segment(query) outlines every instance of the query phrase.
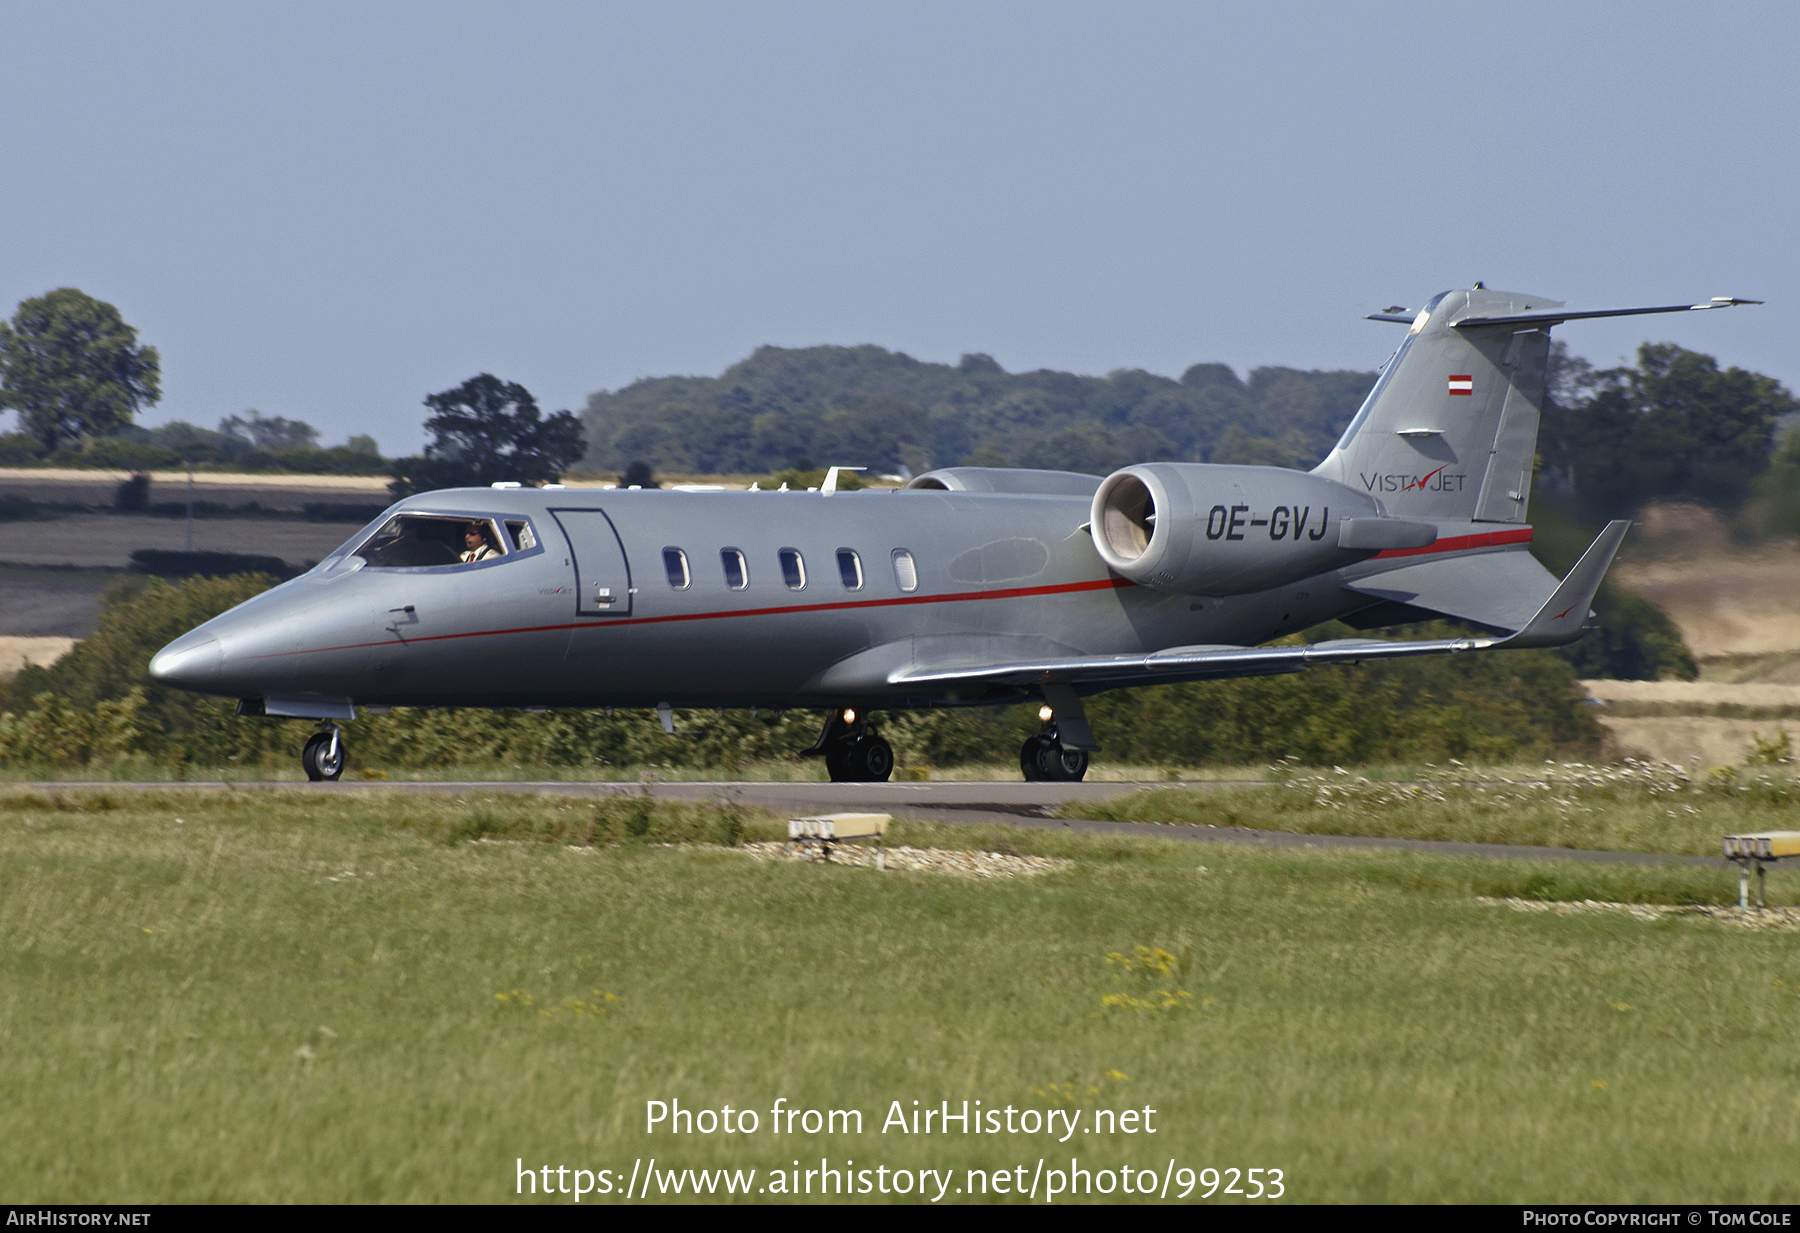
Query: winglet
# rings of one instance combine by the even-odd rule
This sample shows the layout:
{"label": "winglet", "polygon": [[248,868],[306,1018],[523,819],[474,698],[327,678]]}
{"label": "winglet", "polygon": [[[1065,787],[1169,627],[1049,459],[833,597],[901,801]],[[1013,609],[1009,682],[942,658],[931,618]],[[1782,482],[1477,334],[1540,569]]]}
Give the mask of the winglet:
{"label": "winglet", "polygon": [[1583,632],[1591,603],[1630,525],[1630,521],[1620,520],[1608,524],[1533,618],[1519,632],[1493,645],[1514,648],[1556,646],[1576,641]]}

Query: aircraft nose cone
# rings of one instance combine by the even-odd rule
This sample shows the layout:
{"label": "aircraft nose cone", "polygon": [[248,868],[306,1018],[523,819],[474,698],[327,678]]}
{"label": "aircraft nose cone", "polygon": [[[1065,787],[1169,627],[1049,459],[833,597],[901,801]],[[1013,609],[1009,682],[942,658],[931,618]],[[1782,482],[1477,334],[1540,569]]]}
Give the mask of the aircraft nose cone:
{"label": "aircraft nose cone", "polygon": [[218,680],[222,663],[221,647],[214,638],[195,639],[190,635],[174,641],[157,653],[150,662],[149,671],[152,678],[163,684],[186,689],[204,689]]}

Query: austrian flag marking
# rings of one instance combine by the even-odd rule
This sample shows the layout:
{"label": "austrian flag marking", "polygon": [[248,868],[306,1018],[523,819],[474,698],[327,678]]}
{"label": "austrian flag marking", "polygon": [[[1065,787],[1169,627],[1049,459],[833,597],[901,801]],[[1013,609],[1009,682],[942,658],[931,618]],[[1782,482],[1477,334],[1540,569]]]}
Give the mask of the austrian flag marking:
{"label": "austrian flag marking", "polygon": [[1451,395],[1459,395],[1472,396],[1473,388],[1473,382],[1472,375],[1449,375],[1448,380],[1447,392]]}

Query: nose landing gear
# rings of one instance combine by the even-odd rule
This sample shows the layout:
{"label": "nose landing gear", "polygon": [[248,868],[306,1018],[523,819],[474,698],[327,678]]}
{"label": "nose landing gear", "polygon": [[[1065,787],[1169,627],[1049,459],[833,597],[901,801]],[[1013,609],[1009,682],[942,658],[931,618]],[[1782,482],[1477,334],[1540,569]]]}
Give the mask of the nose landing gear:
{"label": "nose landing gear", "polygon": [[332,726],[315,734],[306,742],[301,755],[301,763],[310,781],[338,780],[345,765],[346,748],[339,729]]}

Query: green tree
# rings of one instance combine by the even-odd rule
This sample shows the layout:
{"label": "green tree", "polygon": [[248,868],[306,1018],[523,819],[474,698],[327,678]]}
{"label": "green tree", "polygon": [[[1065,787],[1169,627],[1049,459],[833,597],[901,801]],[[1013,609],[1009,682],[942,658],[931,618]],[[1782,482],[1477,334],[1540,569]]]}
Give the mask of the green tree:
{"label": "green tree", "polygon": [[1769,469],[1756,481],[1757,501],[1750,520],[1755,529],[1766,534],[1800,536],[1800,429],[1791,428],[1776,450]]}
{"label": "green tree", "polygon": [[21,303],[12,321],[0,325],[0,408],[19,411],[23,428],[49,453],[68,440],[112,434],[129,425],[140,406],[154,404],[160,397],[157,349],[137,344],[137,331],[124,322],[116,308],[73,288],[63,288]]}
{"label": "green tree", "polygon": [[433,438],[422,456],[396,460],[391,471],[395,478],[389,489],[396,497],[447,487],[484,485],[505,480],[531,484],[555,481],[584,451],[581,424],[571,412],[560,411],[544,417],[526,388],[483,373],[456,388],[426,397],[425,403],[434,413],[423,425]]}
{"label": "green tree", "polygon": [[1768,467],[1777,419],[1800,411],[1800,404],[1776,379],[1736,368],[1721,369],[1714,358],[1664,342],[1640,346],[1637,366],[1596,372],[1560,351],[1553,358],[1540,447],[1553,478],[1572,488],[1585,512],[1595,518],[1627,515],[1647,501],[1670,497],[1691,497],[1728,508],[1740,505],[1750,494],[1753,480]]}
{"label": "green tree", "polygon": [[218,426],[220,434],[242,441],[248,447],[272,453],[283,450],[317,448],[319,432],[306,422],[278,417],[264,417],[256,409],[249,409],[243,417],[233,415],[223,418]]}

